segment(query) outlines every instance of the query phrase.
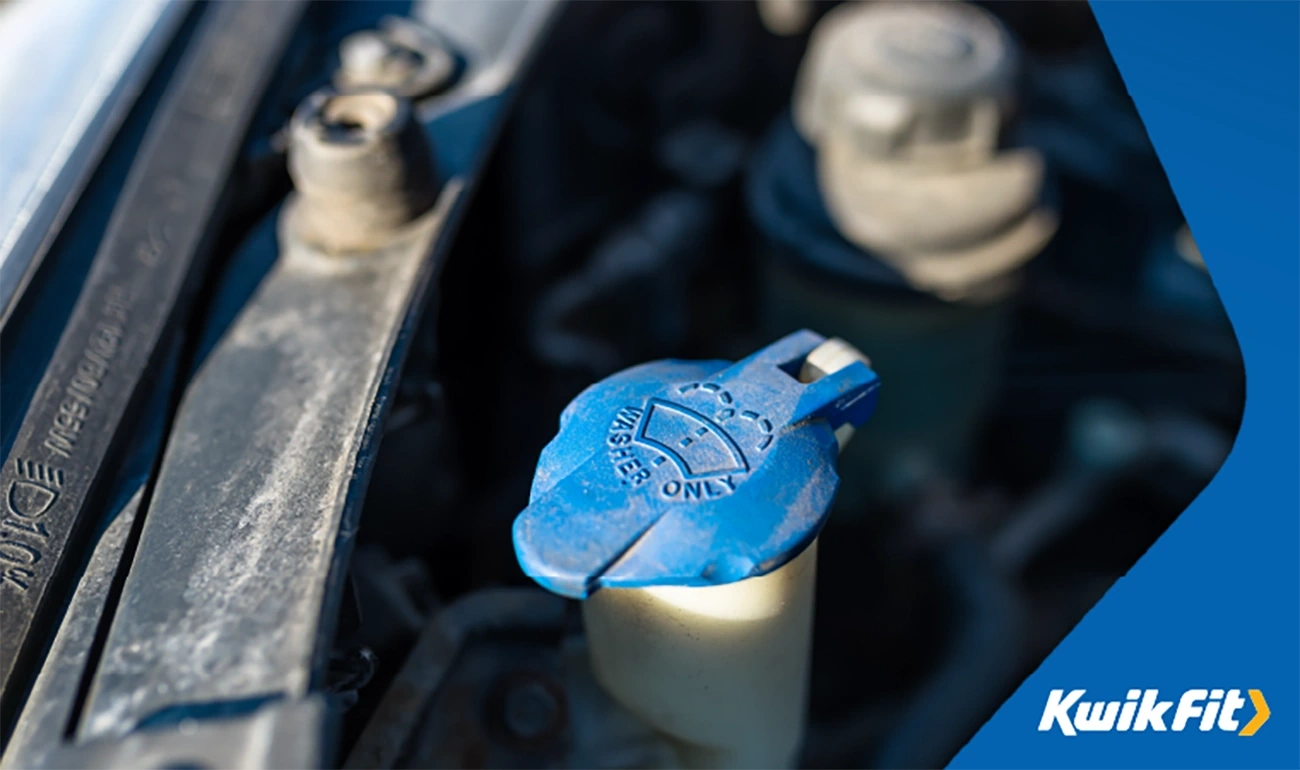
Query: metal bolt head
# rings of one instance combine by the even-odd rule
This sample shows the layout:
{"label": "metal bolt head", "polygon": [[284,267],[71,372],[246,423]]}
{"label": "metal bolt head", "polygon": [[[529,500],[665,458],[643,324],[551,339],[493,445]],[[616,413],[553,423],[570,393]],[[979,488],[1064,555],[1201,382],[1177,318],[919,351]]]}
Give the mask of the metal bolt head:
{"label": "metal bolt head", "polygon": [[290,130],[289,170],[300,199],[295,216],[299,236],[330,252],[370,251],[430,208],[436,191],[432,154],[421,126],[413,118],[409,101],[391,92],[372,88],[341,92],[325,88],[308,97],[294,116]]}
{"label": "metal bolt head", "polygon": [[380,29],[359,31],[344,38],[339,47],[340,68],[335,77],[336,85],[343,89],[363,87],[384,88],[405,97],[413,98],[434,93],[450,84],[456,69],[456,58],[430,31],[409,20],[392,17],[384,20]]}
{"label": "metal bolt head", "polygon": [[384,92],[371,91],[337,94],[324,98],[319,104],[319,108],[310,119],[301,124],[304,129],[311,132],[318,140],[327,144],[362,144],[393,130],[393,126],[404,108],[397,98]]}
{"label": "metal bolt head", "polygon": [[342,41],[339,52],[341,64],[349,79],[376,85],[398,84],[410,77],[418,63],[414,56],[395,45],[378,31],[368,30],[352,34]]}

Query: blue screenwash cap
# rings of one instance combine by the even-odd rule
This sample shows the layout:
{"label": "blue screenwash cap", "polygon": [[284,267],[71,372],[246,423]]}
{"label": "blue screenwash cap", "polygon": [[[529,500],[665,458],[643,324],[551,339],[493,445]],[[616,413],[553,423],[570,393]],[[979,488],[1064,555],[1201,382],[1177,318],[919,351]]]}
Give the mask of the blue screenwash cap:
{"label": "blue screenwash cap", "polygon": [[808,384],[797,379],[805,357],[826,339],[808,330],[786,337],[739,362],[667,360],[632,367],[586,389],[561,413],[560,432],[541,453],[528,506],[515,520],[513,534],[517,558],[525,573],[551,592],[582,599],[599,587],[696,586],[724,584],[771,572],[794,558],[818,535],[838,487],[836,427],[863,424],[874,409],[879,383],[875,372],[859,361]]}

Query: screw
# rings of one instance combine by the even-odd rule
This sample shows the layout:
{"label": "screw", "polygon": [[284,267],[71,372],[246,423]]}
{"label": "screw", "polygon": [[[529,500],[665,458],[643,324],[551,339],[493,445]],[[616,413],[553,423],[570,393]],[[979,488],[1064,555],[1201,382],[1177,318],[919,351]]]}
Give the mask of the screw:
{"label": "screw", "polygon": [[506,695],[504,713],[506,726],[516,735],[522,738],[532,739],[539,737],[552,728],[558,716],[559,706],[554,696],[546,686],[537,680],[529,680],[510,689]]}
{"label": "screw", "polygon": [[378,86],[399,87],[413,78],[420,65],[420,58],[415,52],[397,45],[385,35],[376,30],[366,30],[349,36],[343,40],[340,46],[340,58],[343,72],[352,85],[364,84]]}
{"label": "screw", "polygon": [[381,29],[361,31],[348,36],[341,42],[339,52],[341,68],[336,75],[336,84],[342,89],[370,86],[382,88],[410,98],[431,94],[449,85],[456,68],[455,57],[433,34],[408,20],[393,17],[384,19]]}
{"label": "screw", "polygon": [[373,88],[345,92],[323,89],[306,98],[291,123],[289,170],[301,200],[295,211],[295,231],[307,242],[332,253],[373,251],[431,207],[436,191],[431,150],[421,127],[412,117],[409,101],[393,93]]}

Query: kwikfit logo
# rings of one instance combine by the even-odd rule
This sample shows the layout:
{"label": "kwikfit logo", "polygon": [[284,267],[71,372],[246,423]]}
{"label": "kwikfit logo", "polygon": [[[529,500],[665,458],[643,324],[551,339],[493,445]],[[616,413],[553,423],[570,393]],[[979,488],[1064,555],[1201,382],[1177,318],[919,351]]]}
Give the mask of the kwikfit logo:
{"label": "kwikfit logo", "polygon": [[1238,713],[1248,703],[1239,689],[1189,689],[1176,700],[1160,700],[1158,689],[1129,690],[1124,701],[1084,701],[1085,689],[1070,690],[1056,689],[1050,691],[1038,727],[1039,732],[1049,732],[1057,728],[1064,736],[1075,736],[1081,732],[1168,732],[1181,732],[1192,728],[1205,733],[1214,730],[1234,732],[1243,737],[1252,736],[1269,719],[1270,711],[1261,691],[1253,689],[1246,691],[1255,713],[1242,727],[1237,717]]}

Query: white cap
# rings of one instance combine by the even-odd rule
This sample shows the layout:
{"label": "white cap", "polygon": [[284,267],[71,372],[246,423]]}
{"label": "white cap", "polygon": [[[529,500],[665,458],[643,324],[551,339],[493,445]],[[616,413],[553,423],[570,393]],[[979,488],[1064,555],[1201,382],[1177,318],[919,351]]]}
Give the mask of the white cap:
{"label": "white cap", "polygon": [[895,267],[913,287],[952,299],[1000,293],[1018,267],[1039,252],[1056,230],[1056,215],[1040,206],[1045,167],[1039,154],[1029,149],[999,152],[999,138],[1011,106],[1018,61],[1012,37],[994,17],[972,4],[941,1],[848,3],[829,12],[815,29],[799,77],[794,102],[795,127],[817,149],[819,182],[830,216],[845,237]]}
{"label": "white cap", "polygon": [[851,2],[833,9],[816,26],[799,77],[794,106],[796,127],[807,140],[815,144],[851,111],[853,120],[877,142],[881,156],[891,156],[909,147],[951,143],[989,126],[988,102],[996,115],[1000,105],[1009,101],[1016,69],[1016,49],[999,21],[977,7],[955,2]]}

